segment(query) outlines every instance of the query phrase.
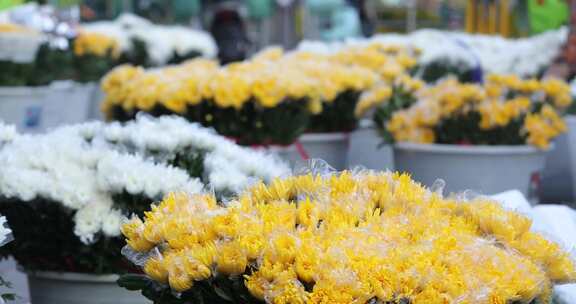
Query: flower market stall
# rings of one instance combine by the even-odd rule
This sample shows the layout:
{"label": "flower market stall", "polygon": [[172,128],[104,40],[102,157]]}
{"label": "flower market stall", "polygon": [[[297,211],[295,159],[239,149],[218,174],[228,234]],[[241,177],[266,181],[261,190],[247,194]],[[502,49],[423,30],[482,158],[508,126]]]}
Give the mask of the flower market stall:
{"label": "flower market stall", "polygon": [[192,60],[177,66],[146,70],[132,66],[121,66],[109,73],[103,80],[103,89],[107,94],[103,109],[108,119],[124,121],[132,119],[138,112],[146,112],[156,116],[170,114],[177,114],[215,129],[219,133],[243,145],[262,147],[291,145],[290,150],[299,152],[288,157],[294,164],[309,158],[322,158],[339,170],[345,167],[348,144],[348,133],[357,128],[358,120],[354,112],[362,92],[372,89],[375,85],[388,83],[403,75],[415,64],[411,49],[374,44],[365,47],[344,49],[330,56],[301,52],[284,53],[280,48],[266,49],[249,60],[224,66],[202,59]]}
{"label": "flower market stall", "polygon": [[[524,11],[510,13],[517,1],[464,1],[455,14],[450,0],[427,3],[384,1],[409,8],[405,16],[415,30],[404,33],[387,33],[395,24],[370,21],[387,16],[364,1],[350,1],[322,27],[356,19],[367,37],[296,42],[308,29],[298,28],[311,4],[300,1],[267,1],[269,20],[243,13],[250,4],[222,1],[56,1],[18,5],[14,0],[0,6],[0,298],[0,304],[315,304],[576,304],[576,203],[561,195],[574,180],[558,183],[556,173],[576,170],[576,65],[572,64],[576,31],[564,26],[526,38],[518,28]],[[444,15],[438,29],[416,29],[417,7]],[[247,48],[264,31],[286,45]],[[216,58],[239,47],[249,52],[233,61]],[[185,16],[179,8],[193,6],[197,14]],[[322,0],[312,6],[338,7],[342,5]],[[468,33],[456,30],[466,15]],[[226,40],[219,50],[211,35]],[[525,6],[534,9],[544,2],[532,0]],[[494,35],[500,24],[507,38]],[[576,0],[570,0],[575,9],[572,22],[576,25]]]}
{"label": "flower market stall", "polygon": [[108,124],[94,123],[62,127],[46,134],[24,135],[16,133],[13,127],[2,126],[0,141],[0,212],[6,216],[14,233],[15,241],[0,249],[2,256],[13,256],[29,276],[32,303],[140,303],[133,293],[124,292],[115,286],[116,274],[134,271],[121,257],[122,241],[119,237],[122,218],[134,214],[143,215],[152,203],[170,192],[193,193],[209,191],[221,199],[236,193],[257,181],[270,181],[275,177],[289,174],[288,166],[271,156],[241,148],[208,130],[179,118],[167,117],[156,119],[142,116],[126,124]]}

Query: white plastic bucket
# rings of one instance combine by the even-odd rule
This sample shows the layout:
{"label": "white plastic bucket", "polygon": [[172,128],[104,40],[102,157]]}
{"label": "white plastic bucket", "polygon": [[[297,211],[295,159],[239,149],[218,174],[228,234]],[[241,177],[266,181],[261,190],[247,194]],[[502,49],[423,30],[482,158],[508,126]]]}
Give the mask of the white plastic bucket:
{"label": "white plastic bucket", "polygon": [[90,109],[89,116],[88,116],[90,120],[104,120],[104,116],[102,112],[101,111],[101,106],[102,102],[105,98],[105,94],[102,90],[99,83],[92,83],[93,88],[93,92],[92,92]]}
{"label": "white plastic bucket", "polygon": [[[541,201],[547,203],[574,202],[574,193],[571,154],[573,149],[576,153],[576,141],[570,146],[569,139],[569,134],[563,134],[554,141],[554,149],[547,154],[545,167],[542,178]],[[576,117],[572,117],[573,123],[571,130],[568,132],[576,133]]]}
{"label": "white plastic bucket", "polygon": [[33,304],[107,304],[147,304],[152,303],[136,291],[129,291],[117,285],[118,275],[97,275],[73,273],[39,272],[28,274],[28,276],[31,298]]}
{"label": "white plastic bucket", "polygon": [[41,86],[39,87],[0,87],[0,119],[6,123],[16,125],[20,131],[40,131],[43,126],[43,122],[45,102],[49,97],[51,90],[49,86]]}
{"label": "white plastic bucket", "polygon": [[303,151],[309,159],[321,159],[328,163],[329,165],[338,170],[343,170],[346,166],[349,141],[349,134],[345,133],[309,133],[301,136],[298,142],[302,145]]}
{"label": "white plastic bucket", "polygon": [[482,194],[492,194],[514,189],[521,191],[531,201],[536,203],[538,195],[540,175],[543,170],[547,151],[543,151],[531,146],[471,146],[428,144],[400,143],[395,145],[394,150],[395,166],[397,170],[410,173],[414,179],[428,186],[432,186],[437,179],[443,179],[446,183],[444,194],[469,190]]}
{"label": "white plastic bucket", "polygon": [[393,170],[394,166],[393,149],[391,145],[382,145],[383,140],[378,134],[371,121],[362,121],[359,128],[350,134],[350,141],[348,153],[347,168],[354,168],[358,166],[362,166],[368,169],[377,170]]}
{"label": "white plastic bucket", "polygon": [[94,93],[94,83],[83,84],[69,81],[62,82],[54,82],[51,86],[51,93],[47,102],[45,110],[45,117],[44,128],[51,128],[67,124],[81,123],[87,121],[91,110],[92,100]]}
{"label": "white plastic bucket", "polygon": [[576,115],[569,115],[565,117],[568,127],[568,138],[569,156],[569,160],[571,171],[572,183],[572,187],[573,193],[572,191],[573,198],[576,198]]}
{"label": "white plastic bucket", "polygon": [[8,33],[0,33],[0,60],[5,61],[12,61],[18,63],[30,63],[34,61],[38,50],[40,46],[45,40],[44,35],[32,33],[6,32]]}
{"label": "white plastic bucket", "polygon": [[267,148],[271,153],[275,154],[290,164],[293,169],[298,169],[307,166],[308,160],[313,159],[319,159],[323,160],[332,167],[338,170],[344,170],[346,166],[349,140],[349,134],[345,133],[310,133],[302,135],[294,144],[288,146],[271,146]]}
{"label": "white plastic bucket", "polygon": [[87,120],[90,109],[90,104],[94,89],[93,85],[89,84],[81,84],[69,81],[58,81],[48,86],[32,87],[0,87],[0,119],[6,123],[13,124],[22,132],[40,132],[60,125],[83,122]]}

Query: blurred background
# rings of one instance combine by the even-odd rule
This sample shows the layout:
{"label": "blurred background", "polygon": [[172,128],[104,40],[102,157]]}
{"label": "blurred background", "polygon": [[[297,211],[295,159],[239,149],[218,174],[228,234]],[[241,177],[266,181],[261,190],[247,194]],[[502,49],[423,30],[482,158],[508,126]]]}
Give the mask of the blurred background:
{"label": "blurred background", "polygon": [[[522,37],[540,33],[566,25],[569,19],[568,2],[563,0],[527,0],[523,1],[505,0],[501,1],[489,0],[405,0],[244,0],[107,0],[77,1],[71,0],[44,1],[1,0],[0,10],[8,11],[24,4],[34,4],[49,5],[53,10],[52,17],[62,22],[66,22],[72,25],[103,20],[112,20],[128,13],[142,17],[152,22],[162,24],[178,24],[195,29],[210,31],[234,19],[244,29],[239,29],[236,35],[245,35],[253,51],[270,44],[280,44],[286,47],[293,47],[303,39],[339,40],[351,37],[368,36],[378,33],[395,32],[408,32],[423,28],[432,28],[450,30],[461,30],[486,34],[500,34],[507,37]],[[22,20],[21,16],[16,17],[17,21],[27,23],[31,20]]]}

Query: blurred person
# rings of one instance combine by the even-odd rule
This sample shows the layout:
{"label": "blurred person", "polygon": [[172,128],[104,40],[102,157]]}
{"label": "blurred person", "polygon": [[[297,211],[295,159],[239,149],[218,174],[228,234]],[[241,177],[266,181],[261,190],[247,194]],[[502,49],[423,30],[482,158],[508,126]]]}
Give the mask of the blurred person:
{"label": "blurred person", "polygon": [[242,16],[240,10],[239,3],[232,1],[214,1],[213,5],[213,16],[210,25],[210,31],[218,46],[219,52],[218,56],[222,64],[226,64],[232,62],[244,60],[247,56],[250,45],[246,28],[245,21]]}
{"label": "blurred person", "polygon": [[361,25],[361,31],[364,37],[368,37],[373,35],[375,30],[374,25],[372,21],[372,17],[369,15],[367,6],[371,3],[368,2],[375,2],[368,0],[348,0],[349,5],[355,8],[357,12]]}
{"label": "blurred person", "polygon": [[548,69],[545,74],[546,78],[551,76],[562,78],[568,80],[573,79],[576,75],[576,0],[568,0],[569,20],[569,34],[565,45],[560,55],[552,65]]}
{"label": "blurred person", "polygon": [[311,32],[317,31],[318,33],[313,35],[319,37],[308,37],[314,39],[320,39],[328,41],[340,40],[351,37],[356,37],[362,35],[363,29],[361,19],[361,15],[368,17],[364,9],[365,0],[306,0],[306,7],[314,24],[309,26],[315,27],[306,29]]}

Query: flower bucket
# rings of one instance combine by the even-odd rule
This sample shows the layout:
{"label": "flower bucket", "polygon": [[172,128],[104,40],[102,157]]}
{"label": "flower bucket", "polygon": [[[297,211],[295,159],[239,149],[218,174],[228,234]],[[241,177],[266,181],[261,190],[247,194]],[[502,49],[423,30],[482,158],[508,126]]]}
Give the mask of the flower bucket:
{"label": "flower bucket", "polygon": [[572,191],[572,198],[576,198],[576,115],[569,115],[565,117],[568,128],[568,135],[567,137],[568,141],[568,145],[569,158],[568,158],[570,166],[571,172]]}
{"label": "flower bucket", "polygon": [[0,87],[0,119],[6,123],[16,125],[21,131],[40,131],[43,127],[43,114],[46,100],[50,94],[51,90],[49,86],[40,86],[38,87]]}
{"label": "flower bucket", "polygon": [[90,83],[85,84],[69,81],[58,81],[51,84],[51,92],[46,107],[45,128],[51,128],[67,124],[80,123],[88,120],[91,107],[92,98],[94,90],[94,85]]}
{"label": "flower bucket", "polygon": [[300,151],[310,159],[321,159],[327,162],[329,165],[338,170],[342,170],[346,167],[348,147],[349,145],[349,133],[309,133],[301,136],[298,142],[302,145],[303,151]]}
{"label": "flower bucket", "polygon": [[12,61],[18,63],[30,63],[34,61],[38,50],[41,44],[45,40],[43,36],[35,33],[3,33],[0,36],[0,60],[5,61]]}
{"label": "flower bucket", "polygon": [[267,150],[289,163],[293,170],[307,166],[308,159],[319,159],[323,160],[332,167],[338,170],[343,170],[346,166],[349,141],[349,133],[309,133],[302,135],[294,144],[287,146],[274,146],[267,147]]}
{"label": "flower bucket", "polygon": [[383,140],[378,134],[371,121],[362,121],[360,124],[360,128],[354,131],[350,135],[350,140],[347,163],[348,168],[353,168],[358,166],[362,166],[368,169],[377,170],[393,170],[394,166],[393,149],[391,145],[382,145]]}
{"label": "flower bucket", "polygon": [[7,123],[16,125],[20,131],[31,132],[39,132],[65,124],[77,123],[87,121],[90,109],[90,105],[94,89],[92,84],[82,84],[70,81],[57,81],[48,86],[32,87],[0,87],[0,119]]}
{"label": "flower bucket", "polygon": [[129,291],[118,286],[116,282],[119,276],[115,275],[99,275],[68,273],[44,272],[35,272],[28,275],[29,285],[31,297],[31,303],[38,304],[76,304],[80,303],[85,304],[145,304],[152,303],[144,298],[139,292]]}
{"label": "flower bucket", "polygon": [[[576,151],[576,146],[573,146],[576,142],[570,145],[569,138],[569,134],[563,134],[554,141],[554,149],[546,156],[546,163],[542,178],[541,201],[545,203],[549,203],[570,202],[574,201],[573,177],[571,159],[571,150]],[[570,132],[576,133],[576,117],[572,117],[572,126]]]}
{"label": "flower bucket", "polygon": [[546,152],[531,146],[471,146],[428,144],[400,143],[394,146],[395,168],[399,171],[410,173],[414,179],[428,186],[432,186],[437,179],[443,179],[447,186],[444,190],[445,194],[470,190],[482,194],[493,194],[515,189],[520,191],[533,202],[537,202],[540,180],[540,175],[544,168]]}
{"label": "flower bucket", "polygon": [[92,92],[90,104],[90,108],[88,118],[91,120],[104,120],[104,118],[103,114],[101,110],[101,104],[102,102],[105,98],[105,94],[102,90],[99,83],[91,83],[92,87]]}

